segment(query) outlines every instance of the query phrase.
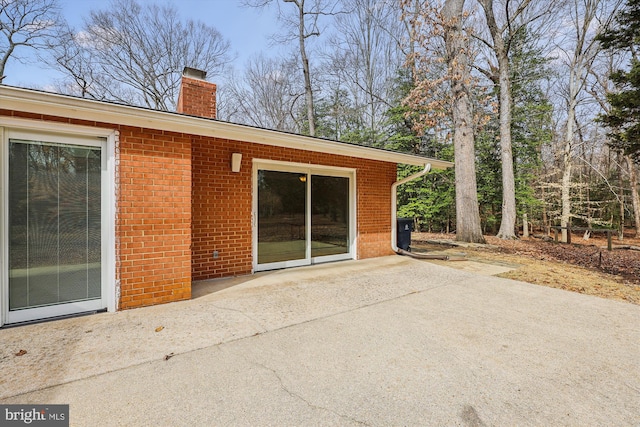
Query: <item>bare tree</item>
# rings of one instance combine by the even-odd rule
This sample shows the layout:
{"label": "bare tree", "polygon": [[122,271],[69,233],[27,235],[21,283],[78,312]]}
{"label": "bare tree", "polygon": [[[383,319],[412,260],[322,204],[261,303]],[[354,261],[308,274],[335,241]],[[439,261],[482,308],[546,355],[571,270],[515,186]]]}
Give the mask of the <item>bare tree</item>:
{"label": "bare tree", "polygon": [[469,41],[463,30],[464,8],[464,0],[445,0],[442,10],[442,15],[448,72],[452,92],[456,180],[456,240],[468,242],[484,243],[480,221],[476,182],[473,119],[469,85],[471,81],[469,59]]}
{"label": "bare tree", "polygon": [[638,177],[637,166],[630,156],[626,154],[625,159],[626,161],[630,179],[629,178],[631,191],[633,210],[634,208],[635,234],[635,238],[640,238],[640,196],[638,190]]}
{"label": "bare tree", "polygon": [[326,64],[326,73],[331,80],[329,84],[334,94],[338,91],[348,94],[354,109],[358,113],[360,130],[367,132],[367,144],[378,145],[377,137],[380,133],[386,118],[385,113],[389,107],[395,80],[404,61],[404,56],[397,41],[400,37],[399,14],[396,6],[380,0],[343,0],[342,4],[345,12],[335,18],[335,32],[329,45],[330,50]]}
{"label": "bare tree", "polygon": [[313,88],[311,82],[311,74],[309,64],[309,60],[307,56],[306,39],[313,36],[319,36],[319,32],[316,26],[318,14],[314,12],[312,15],[314,17],[310,30],[307,29],[306,20],[309,13],[305,8],[305,0],[284,0],[285,2],[294,4],[297,8],[298,24],[298,32],[297,36],[298,40],[300,55],[304,78],[305,91],[305,95],[309,132],[310,136],[315,136],[315,116],[313,92]]}
{"label": "bare tree", "polygon": [[[278,11],[278,20],[284,24],[282,29],[284,33],[274,36],[277,41],[284,43],[293,41],[297,42],[303,74],[305,93],[305,103],[309,132],[310,136],[315,136],[316,132],[314,100],[314,91],[308,53],[308,40],[321,34],[320,18],[334,14],[339,1],[333,0],[243,0],[244,4],[251,7],[263,8],[275,3]],[[286,11],[282,8],[280,2],[292,5],[294,9],[287,8]]]}
{"label": "bare tree", "polygon": [[3,36],[0,40],[0,84],[6,76],[4,74],[6,65],[10,58],[21,59],[16,53],[16,49],[21,48],[42,49],[46,48],[48,40],[56,34],[56,29],[60,22],[58,0],[0,0],[0,32]]}
{"label": "bare tree", "polygon": [[464,28],[464,21],[467,14],[464,8],[465,0],[444,0],[441,7],[424,3],[417,3],[411,0],[404,0],[400,3],[403,8],[403,19],[408,19],[411,28],[409,32],[415,39],[411,40],[411,53],[406,63],[413,68],[414,86],[404,103],[409,106],[414,120],[414,129],[421,134],[431,127],[442,127],[440,123],[449,120],[453,131],[453,139],[455,162],[456,240],[468,242],[484,243],[479,212],[475,163],[474,131],[477,124],[473,109],[472,95],[476,81],[471,75],[471,53],[469,37]]}
{"label": "bare tree", "polygon": [[486,23],[491,39],[487,40],[479,37],[482,43],[489,47],[495,57],[496,65],[490,63],[488,68],[482,70],[492,82],[499,87],[499,112],[502,182],[502,211],[501,224],[497,236],[503,239],[516,239],[515,229],[516,215],[515,182],[511,133],[512,119],[512,103],[510,62],[509,55],[512,42],[517,33],[526,29],[531,23],[545,15],[552,9],[542,4],[548,2],[533,2],[529,0],[510,1],[478,0],[484,11]]}
{"label": "bare tree", "polygon": [[[66,23],[60,30],[55,40],[50,42],[49,51],[50,62],[67,77],[54,83],[57,92],[76,95],[84,98],[103,99],[104,95],[100,94],[99,87],[107,84],[105,76],[99,76],[99,68],[95,64],[97,60],[94,49],[91,49],[85,33],[81,32],[77,33]],[[101,84],[93,84],[94,81]]]}
{"label": "bare tree", "polygon": [[288,60],[280,58],[268,58],[260,55],[248,61],[244,70],[240,76],[230,78],[221,95],[223,105],[219,117],[225,120],[248,124],[260,127],[292,132],[299,132],[301,128],[297,113],[304,91],[296,81],[295,76],[296,65],[294,59]]}
{"label": "bare tree", "polygon": [[574,165],[573,152],[576,144],[575,137],[576,112],[586,85],[588,72],[592,65],[600,48],[595,36],[600,28],[606,25],[606,20],[610,20],[613,15],[604,0],[572,0],[568,7],[568,11],[571,23],[570,32],[563,45],[558,47],[564,57],[564,65],[568,74],[568,84],[566,88],[566,117],[561,155],[562,159],[561,198],[561,226],[565,227],[562,231],[562,241],[567,242],[567,228],[570,223],[572,209],[571,204],[572,170]]}
{"label": "bare tree", "polygon": [[229,44],[217,30],[199,21],[181,20],[174,6],[159,6],[153,3],[143,5],[134,0],[113,0],[107,10],[92,10],[83,30],[77,33],[69,29],[59,37],[60,43],[50,47],[58,68],[69,77],[67,89],[79,93],[83,96],[99,99],[106,99],[164,110],[173,110],[177,101],[181,73],[184,67],[188,66],[204,70],[211,77],[221,72],[229,61]]}
{"label": "bare tree", "polygon": [[[617,70],[621,69],[627,57],[611,50],[600,51],[600,54],[593,65],[589,68],[588,73],[589,81],[585,88],[586,92],[590,95],[599,106],[604,115],[611,113],[611,106],[607,100],[607,96],[616,90],[609,76]],[[640,196],[638,190],[638,180],[637,169],[631,156],[620,153],[624,161],[624,165],[620,164],[619,167],[626,166],[629,177],[629,186],[633,210],[636,237],[640,238]],[[623,213],[623,198],[612,190],[618,200]],[[622,219],[623,215],[621,215],[621,229],[623,228]],[[620,193],[624,193],[624,188],[620,188]]]}

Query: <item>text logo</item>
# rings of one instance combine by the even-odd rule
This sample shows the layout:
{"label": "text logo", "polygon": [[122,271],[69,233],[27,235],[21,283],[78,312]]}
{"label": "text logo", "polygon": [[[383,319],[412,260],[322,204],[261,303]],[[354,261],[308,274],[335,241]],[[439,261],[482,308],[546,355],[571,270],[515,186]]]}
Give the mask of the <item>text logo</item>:
{"label": "text logo", "polygon": [[19,426],[56,427],[69,427],[69,405],[0,405],[0,426],[4,427]]}

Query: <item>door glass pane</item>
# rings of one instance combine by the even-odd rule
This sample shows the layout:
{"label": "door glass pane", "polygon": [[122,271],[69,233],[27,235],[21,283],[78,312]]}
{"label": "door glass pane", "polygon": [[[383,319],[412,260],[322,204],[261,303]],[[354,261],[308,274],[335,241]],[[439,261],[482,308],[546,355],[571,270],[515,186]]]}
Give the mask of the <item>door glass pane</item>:
{"label": "door glass pane", "polygon": [[9,148],[9,310],[15,310],[101,298],[101,148],[23,141],[11,139]]}
{"label": "door glass pane", "polygon": [[302,259],[306,259],[306,210],[307,174],[299,173],[259,170],[258,175],[258,264],[262,264]]}
{"label": "door glass pane", "polygon": [[348,253],[349,249],[349,179],[345,177],[337,177],[313,175],[311,181],[311,256],[316,257]]}

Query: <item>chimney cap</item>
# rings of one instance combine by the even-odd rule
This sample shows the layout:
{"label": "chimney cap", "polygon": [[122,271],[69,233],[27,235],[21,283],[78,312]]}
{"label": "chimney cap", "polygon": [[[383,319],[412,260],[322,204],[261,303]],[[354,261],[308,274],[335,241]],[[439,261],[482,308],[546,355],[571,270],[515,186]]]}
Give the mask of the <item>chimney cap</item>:
{"label": "chimney cap", "polygon": [[206,79],[207,72],[205,71],[194,68],[188,67],[184,67],[183,72],[183,76],[188,77],[204,80]]}

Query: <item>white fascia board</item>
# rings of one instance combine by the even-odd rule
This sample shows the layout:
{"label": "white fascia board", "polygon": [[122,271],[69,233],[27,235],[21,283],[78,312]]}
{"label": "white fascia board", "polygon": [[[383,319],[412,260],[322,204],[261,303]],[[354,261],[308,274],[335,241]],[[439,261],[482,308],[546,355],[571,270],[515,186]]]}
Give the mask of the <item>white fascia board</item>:
{"label": "white fascia board", "polygon": [[38,91],[14,87],[0,86],[0,108],[4,109],[69,118],[168,131],[275,146],[396,163],[423,166],[429,162],[434,169],[446,169],[452,167],[453,163],[436,159],[366,147],[299,135],[174,113],[153,110]]}

